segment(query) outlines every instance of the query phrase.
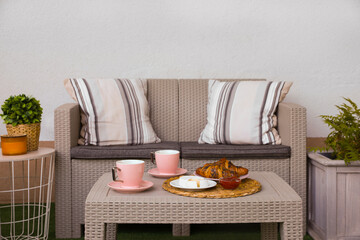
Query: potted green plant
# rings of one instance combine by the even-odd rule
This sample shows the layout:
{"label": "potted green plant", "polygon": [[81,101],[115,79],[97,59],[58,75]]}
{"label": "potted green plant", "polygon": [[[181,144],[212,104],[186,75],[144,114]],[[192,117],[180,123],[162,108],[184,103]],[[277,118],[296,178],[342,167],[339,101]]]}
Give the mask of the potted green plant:
{"label": "potted green plant", "polygon": [[8,135],[20,135],[27,134],[27,151],[33,151],[38,149],[40,132],[40,126],[42,114],[43,109],[40,104],[40,101],[30,96],[23,94],[19,94],[21,95],[11,96],[7,99],[5,101],[1,107],[2,113],[0,115],[4,121],[7,129]]}
{"label": "potted green plant", "polygon": [[[322,115],[320,116],[326,124],[330,127],[331,131],[325,140],[326,148],[316,148],[308,153],[309,163],[308,214],[308,231],[310,235],[316,239],[360,239],[360,231],[358,227],[360,224],[360,211],[359,204],[360,188],[359,189],[360,176],[360,111],[356,103],[348,98],[344,98],[346,102],[340,105],[335,105],[339,112],[335,115]],[[325,150],[330,152],[322,152]]]}

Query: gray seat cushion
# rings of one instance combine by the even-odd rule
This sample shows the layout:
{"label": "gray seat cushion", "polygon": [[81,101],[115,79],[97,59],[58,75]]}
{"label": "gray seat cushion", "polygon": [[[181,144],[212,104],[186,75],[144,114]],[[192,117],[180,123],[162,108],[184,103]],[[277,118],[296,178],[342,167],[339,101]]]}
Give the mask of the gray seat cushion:
{"label": "gray seat cushion", "polygon": [[214,144],[199,144],[196,142],[180,142],[181,150],[181,154],[182,158],[187,159],[216,159],[225,157],[231,159],[241,159],[245,158],[250,159],[275,158],[289,158],[291,153],[291,149],[289,146],[281,145],[236,145]]}
{"label": "gray seat cushion", "polygon": [[82,159],[122,159],[131,158],[150,159],[150,152],[154,152],[163,149],[167,149],[180,150],[180,146],[178,142],[160,142],[162,143],[157,143],[138,145],[122,145],[100,146],[95,146],[91,145],[83,146],[76,146],[71,148],[71,158]]}

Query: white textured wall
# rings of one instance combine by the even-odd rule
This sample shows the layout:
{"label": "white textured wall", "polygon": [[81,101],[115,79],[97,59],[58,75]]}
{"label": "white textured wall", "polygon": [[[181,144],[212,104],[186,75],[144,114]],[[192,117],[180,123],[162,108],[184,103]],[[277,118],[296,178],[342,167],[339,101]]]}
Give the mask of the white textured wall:
{"label": "white textured wall", "polygon": [[[305,0],[299,1],[277,0],[152,0],[0,0],[0,104],[9,96],[21,93],[31,94],[40,100],[44,109],[41,140],[53,140],[53,111],[60,104],[72,101],[63,88],[63,79],[70,77],[102,77],[203,78],[266,78],[270,80],[282,80],[295,82],[286,101],[300,103],[308,109],[308,137],[321,137],[327,135],[328,129],[317,116],[321,114],[332,114],[336,112],[333,105],[342,102],[341,96],[350,97],[360,105],[360,0]],[[0,133],[5,134],[5,126],[1,123]]]}

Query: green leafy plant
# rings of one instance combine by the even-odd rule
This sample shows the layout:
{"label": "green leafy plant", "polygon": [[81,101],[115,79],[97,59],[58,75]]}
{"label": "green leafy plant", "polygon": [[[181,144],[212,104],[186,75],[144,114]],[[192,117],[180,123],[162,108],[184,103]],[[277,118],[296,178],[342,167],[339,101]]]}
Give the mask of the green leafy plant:
{"label": "green leafy plant", "polygon": [[327,137],[325,141],[326,146],[326,150],[332,149],[333,151],[332,155],[334,159],[344,160],[347,165],[353,161],[360,160],[360,110],[355,102],[348,98],[344,98],[347,102],[340,105],[335,105],[339,112],[338,114],[333,116],[329,115],[322,115],[320,116],[323,120],[330,128],[332,130]]}
{"label": "green leafy plant", "polygon": [[41,122],[42,110],[43,110],[40,104],[39,100],[32,97],[24,94],[21,94],[16,96],[11,96],[7,99],[5,101],[1,108],[3,112],[0,116],[1,116],[5,124],[11,124],[14,126],[21,124],[26,124],[37,123]]}

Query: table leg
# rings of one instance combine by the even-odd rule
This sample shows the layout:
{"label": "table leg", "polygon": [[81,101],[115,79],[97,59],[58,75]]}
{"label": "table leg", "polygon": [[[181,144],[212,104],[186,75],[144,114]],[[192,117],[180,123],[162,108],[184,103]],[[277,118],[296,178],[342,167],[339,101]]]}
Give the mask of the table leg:
{"label": "table leg", "polygon": [[85,225],[85,240],[105,240],[105,223],[97,222],[86,222]]}
{"label": "table leg", "polygon": [[183,236],[181,235],[182,233],[182,225],[180,224],[173,224],[172,228],[172,232],[173,236]]}
{"label": "table leg", "polygon": [[276,223],[261,223],[261,240],[277,240],[278,238],[278,224]]}
{"label": "table leg", "polygon": [[302,222],[300,221],[292,222],[286,221],[288,222],[281,223],[280,226],[280,233],[281,239],[285,240],[299,240],[303,239],[302,233],[303,231]]}
{"label": "table leg", "polygon": [[190,236],[190,224],[182,224],[182,236]]}
{"label": "table leg", "polygon": [[190,236],[190,224],[173,224],[173,226],[172,230],[173,236]]}
{"label": "table leg", "polygon": [[117,228],[117,224],[115,223],[107,223],[106,226],[106,240],[116,240]]}

